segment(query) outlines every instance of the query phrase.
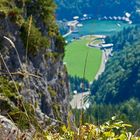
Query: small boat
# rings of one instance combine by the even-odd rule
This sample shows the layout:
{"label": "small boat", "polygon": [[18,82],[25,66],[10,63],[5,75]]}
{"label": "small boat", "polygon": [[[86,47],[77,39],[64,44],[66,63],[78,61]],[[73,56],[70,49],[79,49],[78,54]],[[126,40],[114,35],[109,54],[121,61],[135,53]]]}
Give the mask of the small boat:
{"label": "small boat", "polygon": [[83,27],[83,24],[77,24],[77,27]]}
{"label": "small boat", "polygon": [[120,27],[122,26],[118,23],[117,26]]}

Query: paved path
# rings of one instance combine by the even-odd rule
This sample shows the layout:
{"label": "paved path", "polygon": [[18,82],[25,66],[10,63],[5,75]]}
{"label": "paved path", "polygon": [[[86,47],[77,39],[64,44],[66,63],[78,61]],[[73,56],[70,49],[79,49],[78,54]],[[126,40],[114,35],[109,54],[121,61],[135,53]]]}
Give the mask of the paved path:
{"label": "paved path", "polygon": [[70,103],[72,108],[82,109],[83,108],[88,108],[89,106],[88,100],[87,102],[84,102],[85,97],[89,95],[91,93],[89,92],[83,92],[85,93],[81,93],[79,94],[73,95],[73,98]]}
{"label": "paved path", "polygon": [[104,72],[107,60],[109,59],[109,55],[110,55],[112,50],[110,49],[105,49],[107,50],[102,50],[102,61],[99,69],[95,77],[96,81],[100,75]]}
{"label": "paved path", "polygon": [[64,37],[64,38],[68,36],[72,33],[72,30],[70,28],[69,32],[62,36]]}
{"label": "paved path", "polygon": [[95,80],[97,80],[100,75],[104,72],[105,68],[106,58],[107,60],[106,55],[106,54],[103,50],[102,52],[102,59],[100,67],[95,77]]}

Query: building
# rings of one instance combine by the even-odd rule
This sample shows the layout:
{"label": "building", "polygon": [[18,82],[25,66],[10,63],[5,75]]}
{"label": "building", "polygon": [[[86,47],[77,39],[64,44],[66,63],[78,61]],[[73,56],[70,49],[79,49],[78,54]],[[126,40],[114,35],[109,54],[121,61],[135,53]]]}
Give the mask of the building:
{"label": "building", "polygon": [[113,44],[111,43],[109,44],[101,44],[101,49],[109,49],[113,47]]}

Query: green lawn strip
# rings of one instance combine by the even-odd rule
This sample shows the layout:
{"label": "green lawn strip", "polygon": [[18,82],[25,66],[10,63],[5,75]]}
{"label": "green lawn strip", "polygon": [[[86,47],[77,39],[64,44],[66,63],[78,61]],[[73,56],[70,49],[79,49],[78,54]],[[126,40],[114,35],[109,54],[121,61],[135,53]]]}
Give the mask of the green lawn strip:
{"label": "green lawn strip", "polygon": [[90,38],[86,37],[79,40],[77,40],[71,43],[66,46],[66,50],[64,60],[66,63],[68,69],[68,73],[73,76],[78,76],[82,78],[83,76],[84,67],[85,63],[86,56],[88,51],[89,51],[88,59],[87,63],[86,70],[85,78],[90,81],[92,81],[95,77],[100,67],[102,58],[102,54],[101,50],[95,48],[91,48],[87,47],[88,42],[89,42],[94,38]]}

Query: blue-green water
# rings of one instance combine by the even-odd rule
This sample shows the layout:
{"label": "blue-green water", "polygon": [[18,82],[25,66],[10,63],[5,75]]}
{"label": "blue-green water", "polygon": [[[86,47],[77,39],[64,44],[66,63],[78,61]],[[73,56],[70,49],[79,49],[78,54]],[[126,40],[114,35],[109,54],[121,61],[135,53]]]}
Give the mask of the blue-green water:
{"label": "blue-green water", "polygon": [[80,22],[83,24],[83,27],[76,27],[76,31],[78,31],[77,33],[73,33],[67,37],[66,36],[66,40],[70,41],[71,40],[74,38],[77,38],[81,36],[93,34],[102,35],[111,35],[115,34],[115,33],[120,31],[123,30],[124,26],[126,28],[132,26],[134,26],[127,23],[122,22],[124,21],[119,21],[103,20],[105,21],[99,20],[87,20],[85,21]]}

